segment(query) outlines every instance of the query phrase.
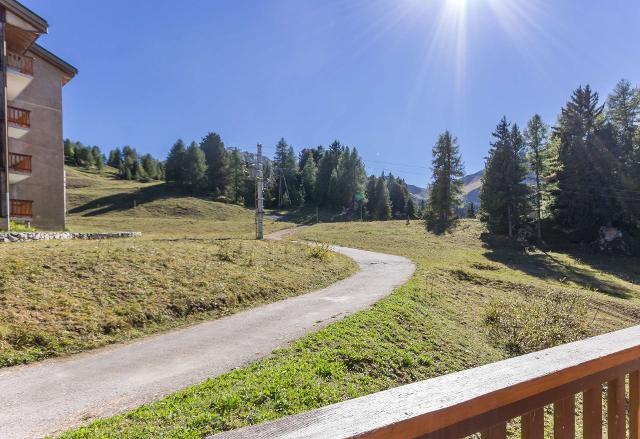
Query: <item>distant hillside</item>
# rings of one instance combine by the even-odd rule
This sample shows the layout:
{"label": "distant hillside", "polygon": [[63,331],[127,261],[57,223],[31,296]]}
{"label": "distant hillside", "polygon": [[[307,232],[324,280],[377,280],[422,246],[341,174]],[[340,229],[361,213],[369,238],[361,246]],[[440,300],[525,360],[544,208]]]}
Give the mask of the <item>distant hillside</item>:
{"label": "distant hillside", "polygon": [[178,217],[194,219],[204,218],[223,221],[245,216],[252,218],[250,212],[240,206],[216,202],[204,197],[192,196],[168,186],[163,182],[153,182],[147,183],[117,179],[115,169],[108,167],[101,171],[67,167],[67,207],[70,217],[92,217],[111,216],[147,218]]}
{"label": "distant hillside", "polygon": [[[484,171],[483,169],[478,172],[464,176],[463,179],[464,186],[463,190],[465,203],[473,203],[476,205],[480,205],[479,197],[481,181]],[[428,189],[413,185],[407,185],[409,191],[414,199],[418,202],[425,200],[428,196]]]}

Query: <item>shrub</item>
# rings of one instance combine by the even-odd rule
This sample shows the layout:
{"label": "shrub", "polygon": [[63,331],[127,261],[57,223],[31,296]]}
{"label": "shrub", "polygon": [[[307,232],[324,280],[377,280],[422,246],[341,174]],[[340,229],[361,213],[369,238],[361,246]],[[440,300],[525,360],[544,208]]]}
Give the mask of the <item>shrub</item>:
{"label": "shrub", "polygon": [[334,256],[333,252],[332,252],[329,244],[323,243],[317,243],[310,245],[307,249],[307,255],[311,258],[317,259],[322,261],[329,260]]}
{"label": "shrub", "polygon": [[553,292],[540,297],[528,297],[520,299],[494,299],[487,307],[485,321],[488,327],[488,334],[492,341],[504,349],[511,355],[519,355],[578,340],[588,335],[588,307],[585,300],[574,294],[563,292]]}
{"label": "shrub", "polygon": [[37,230],[36,228],[28,226],[27,224],[19,222],[14,221],[10,221],[10,228],[12,232],[36,232]]}

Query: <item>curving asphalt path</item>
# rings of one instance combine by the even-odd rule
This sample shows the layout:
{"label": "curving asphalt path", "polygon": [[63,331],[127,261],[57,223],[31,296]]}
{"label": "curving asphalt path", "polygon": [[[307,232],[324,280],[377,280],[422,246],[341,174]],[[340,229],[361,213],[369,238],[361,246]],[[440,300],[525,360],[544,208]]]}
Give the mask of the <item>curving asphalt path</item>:
{"label": "curving asphalt path", "polygon": [[[414,264],[406,258],[342,247],[333,247],[336,251],[354,259],[360,266],[359,272],[324,289],[248,310],[223,318],[125,344],[111,346],[59,359],[46,360],[36,364],[0,369],[0,439],[40,437],[55,433],[153,401],[173,392],[211,377],[219,375],[268,355],[275,349],[308,333],[371,305],[408,280],[415,270]],[[294,231],[290,229],[270,235],[270,239],[280,239]]]}

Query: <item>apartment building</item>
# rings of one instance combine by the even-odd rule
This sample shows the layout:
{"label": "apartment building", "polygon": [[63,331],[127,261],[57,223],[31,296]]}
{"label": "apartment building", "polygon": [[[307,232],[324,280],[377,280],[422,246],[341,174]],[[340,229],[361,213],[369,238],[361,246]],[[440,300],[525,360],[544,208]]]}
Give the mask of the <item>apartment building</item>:
{"label": "apartment building", "polygon": [[62,229],[65,224],[65,181],[63,139],[62,87],[77,74],[76,68],[37,44],[37,39],[48,31],[48,25],[45,20],[15,0],[0,0],[0,109],[5,109],[0,116],[0,150],[2,154],[2,165],[0,194],[2,229],[9,227],[9,220],[28,222],[39,228],[50,230]]}

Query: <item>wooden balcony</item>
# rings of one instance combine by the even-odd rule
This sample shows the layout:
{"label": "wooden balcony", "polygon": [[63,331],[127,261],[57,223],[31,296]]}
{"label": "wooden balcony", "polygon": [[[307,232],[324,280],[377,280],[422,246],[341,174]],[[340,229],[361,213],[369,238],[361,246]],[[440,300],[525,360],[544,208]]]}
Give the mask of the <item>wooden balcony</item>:
{"label": "wooden balcony", "polygon": [[29,200],[10,199],[10,218],[32,218],[33,215],[32,212],[33,201]]}
{"label": "wooden balcony", "polygon": [[17,139],[21,138],[29,131],[31,126],[30,117],[30,111],[12,106],[8,106],[8,110],[7,115],[9,136]]}
{"label": "wooden balcony", "polygon": [[14,171],[26,173],[32,173],[32,156],[23,154],[9,152],[9,167],[10,171]]}
{"label": "wooden balcony", "polygon": [[24,180],[28,179],[32,173],[32,156],[23,154],[9,152],[9,184],[15,184],[19,183]]}
{"label": "wooden balcony", "polygon": [[[545,407],[553,425],[554,439],[572,439],[576,437],[576,412],[582,412],[580,424],[584,439],[603,438],[603,397],[606,401],[606,430],[608,439],[631,439],[639,439],[640,419],[640,325],[631,328],[483,366],[407,385],[252,427],[219,434],[213,437],[217,439],[246,438],[382,438],[388,439],[423,438],[436,439],[460,438],[479,433],[483,439],[503,439],[507,437],[507,423],[515,419],[521,421],[512,425],[523,439],[542,439],[545,434]],[[578,393],[582,395],[581,410],[576,410]],[[629,398],[625,396],[627,381]]]}
{"label": "wooden balcony", "polygon": [[7,98],[10,102],[14,100],[26,89],[33,79],[34,73],[34,62],[32,58],[11,52],[7,52]]}
{"label": "wooden balcony", "polygon": [[7,52],[7,67],[21,74],[29,76],[33,76],[33,58],[21,55],[11,52]]}
{"label": "wooden balcony", "polygon": [[30,128],[30,111],[11,106],[8,106],[8,123],[24,128]]}

